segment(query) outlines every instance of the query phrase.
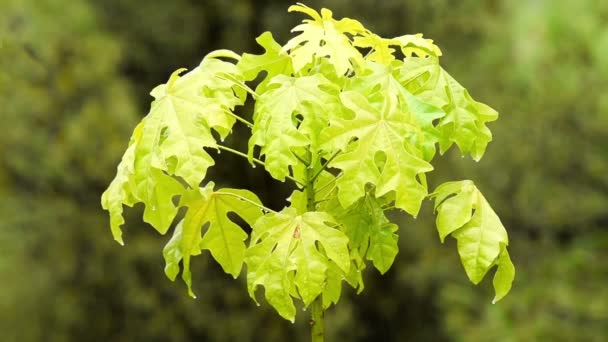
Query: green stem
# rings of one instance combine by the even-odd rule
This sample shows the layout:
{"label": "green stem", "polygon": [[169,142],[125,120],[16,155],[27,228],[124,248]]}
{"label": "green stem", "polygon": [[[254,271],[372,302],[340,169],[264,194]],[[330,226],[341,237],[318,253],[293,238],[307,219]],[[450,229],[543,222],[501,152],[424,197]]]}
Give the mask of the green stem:
{"label": "green stem", "polygon": [[[217,149],[226,151],[244,158],[249,159],[249,157],[244,153],[226,146],[218,144],[216,144],[217,148]],[[289,175],[285,176],[287,178],[302,186],[304,185],[300,181]],[[265,167],[265,165],[264,161],[262,161],[256,158],[251,158],[252,161],[257,164],[261,165]]]}
{"label": "green stem", "polygon": [[[312,342],[324,342],[324,311],[322,301],[322,293],[312,302],[311,318],[310,322],[311,328],[311,334]],[[305,190],[307,205],[307,212],[316,212],[314,182],[314,176],[313,174],[314,168],[306,167],[306,179]],[[310,153],[308,153],[308,159],[312,160]]]}
{"label": "green stem", "polygon": [[312,331],[312,342],[324,342],[324,311],[322,305],[322,298],[321,294],[318,298],[313,301],[312,306],[312,318],[310,323]]}
{"label": "green stem", "polygon": [[276,211],[266,207],[263,205],[244,197],[237,194],[232,193],[228,192],[217,191],[212,194],[217,195],[219,195],[232,196],[258,207],[264,211],[274,213],[276,213]]}
{"label": "green stem", "polygon": [[314,182],[322,173],[327,167],[330,162],[334,160],[333,159],[337,157],[337,156],[341,151],[339,150],[336,152],[328,159],[326,161],[321,167],[319,171],[313,176],[312,177],[311,182]]}
{"label": "green stem", "polygon": [[253,128],[253,124],[245,119],[231,112],[231,111],[226,110],[223,112],[231,116],[240,122],[244,124],[250,128]]}

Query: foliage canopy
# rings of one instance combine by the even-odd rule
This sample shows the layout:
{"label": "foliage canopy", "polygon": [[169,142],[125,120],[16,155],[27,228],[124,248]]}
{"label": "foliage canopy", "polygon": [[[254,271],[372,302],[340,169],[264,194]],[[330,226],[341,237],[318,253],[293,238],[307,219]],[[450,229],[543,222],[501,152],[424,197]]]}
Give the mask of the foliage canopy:
{"label": "foliage canopy", "polygon": [[[469,180],[445,183],[429,194],[425,173],[431,172],[437,148],[442,155],[453,146],[479,161],[492,137],[486,123],[497,119],[497,112],[476,100],[439,65],[440,49],[420,34],[389,38],[379,37],[354,19],[335,19],[327,8],[319,12],[299,3],[288,9],[311,17],[292,30],[298,34],[282,46],[267,31],[256,40],[266,50],[262,55],[238,54],[224,49],[209,53],[198,67],[186,73],[181,69],[151,92],[154,99],[149,114],[137,125],[112,183],[102,196],[102,206],[110,212],[112,234],[122,245],[123,205],[145,204],[144,220],[164,235],[177,217],[178,221],[164,252],[167,276],[173,280],[180,271],[192,297],[190,258],[207,250],[226,272],[237,278],[245,264],[249,294],[256,301],[256,290],[263,286],[266,299],[284,319],[295,320],[294,299],[301,299],[306,307],[318,299],[324,309],[339,301],[343,280],[361,292],[364,286],[361,272],[369,260],[382,274],[390,268],[398,252],[397,226],[386,217],[387,210],[403,210],[416,218],[424,198],[434,198],[438,229],[441,240],[450,234],[455,238],[462,263],[470,280],[477,285],[491,268],[498,266],[494,279],[495,302],[509,291],[515,272],[507,251],[508,239],[505,228],[477,187]],[[206,179],[207,169],[215,165],[209,150],[232,152],[247,158],[252,167],[262,165],[275,180],[291,180],[297,187],[289,198],[290,204],[278,212],[265,207],[254,193],[241,189],[214,189],[214,184]],[[247,154],[228,147],[223,142],[238,121],[252,128]],[[235,107],[244,105],[249,97],[255,101],[252,122],[235,114]],[[251,235],[228,214],[233,212],[251,227]]]}

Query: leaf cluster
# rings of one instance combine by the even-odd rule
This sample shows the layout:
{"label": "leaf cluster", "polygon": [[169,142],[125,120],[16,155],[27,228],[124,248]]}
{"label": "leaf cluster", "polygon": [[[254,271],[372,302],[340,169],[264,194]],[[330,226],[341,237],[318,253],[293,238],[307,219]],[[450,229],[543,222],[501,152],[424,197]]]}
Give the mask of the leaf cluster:
{"label": "leaf cluster", "polygon": [[[173,281],[180,271],[192,297],[190,258],[207,250],[226,272],[237,278],[245,264],[249,295],[257,301],[256,290],[263,286],[266,299],[284,319],[295,319],[294,299],[299,299],[307,306],[321,296],[324,309],[339,301],[343,280],[360,292],[364,287],[362,274],[368,260],[382,273],[389,270],[398,252],[398,227],[385,216],[388,210],[402,210],[415,217],[425,197],[436,198],[437,224],[441,240],[451,233],[458,241],[458,248],[467,276],[477,284],[494,264],[499,266],[494,279],[497,301],[509,291],[515,273],[507,252],[508,239],[503,225],[472,181],[445,183],[429,195],[425,174],[433,170],[432,158],[456,145],[462,153],[479,160],[492,136],[485,123],[495,120],[499,114],[486,105],[472,99],[468,92],[439,65],[440,49],[420,34],[389,38],[379,37],[354,19],[335,19],[327,8],[318,12],[299,3],[288,9],[310,16],[292,30],[297,35],[281,46],[268,31],[256,40],[266,50],[262,55],[242,54],[220,49],[207,55],[198,67],[182,75],[181,69],[150,93],[155,99],[147,116],[137,126],[114,179],[102,197],[102,206],[110,212],[112,232],[116,240],[122,244],[123,205],[145,204],[144,220],[165,235],[181,208],[185,210],[165,248],[166,274]],[[293,181],[298,187],[290,197],[290,204],[278,212],[265,207],[254,193],[239,189],[214,189],[214,184],[205,178],[207,169],[215,164],[208,150],[228,151],[246,157],[253,168],[258,163],[275,179]],[[237,121],[252,129],[247,153],[234,150],[223,143]],[[255,101],[252,123],[234,114],[235,107],[243,105],[249,96]],[[253,229],[250,235],[227,215],[236,214]]]}

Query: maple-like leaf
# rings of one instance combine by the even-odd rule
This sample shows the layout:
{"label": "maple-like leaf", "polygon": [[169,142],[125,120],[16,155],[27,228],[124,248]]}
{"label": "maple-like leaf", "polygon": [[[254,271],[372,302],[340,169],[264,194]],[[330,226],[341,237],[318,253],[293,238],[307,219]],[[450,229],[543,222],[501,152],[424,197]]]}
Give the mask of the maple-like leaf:
{"label": "maple-like leaf", "polygon": [[496,294],[494,302],[498,301],[508,293],[514,278],[515,272],[507,251],[508,239],[507,233],[500,220],[481,193],[472,182],[468,181],[451,182],[445,183],[438,187],[430,196],[435,198],[435,208],[438,213],[437,220],[437,226],[441,240],[450,234],[457,240],[457,245],[462,263],[469,278],[474,284],[478,284],[493,265],[499,266],[493,281]]}
{"label": "maple-like leaf", "polygon": [[[416,125],[410,114],[399,107],[397,101],[388,96],[379,103],[370,103],[366,97],[355,91],[345,91],[339,95],[344,106],[356,114],[352,119],[336,117],[332,119],[329,127],[323,132],[324,148],[330,151],[343,150],[329,165],[342,170],[343,176],[336,181],[339,190],[338,197],[344,208],[349,206],[365,195],[365,187],[368,183],[376,185],[376,193],[379,197],[393,190],[396,195],[396,206],[415,216],[419,210],[421,202],[427,194],[426,185],[417,178],[419,174],[433,170],[432,166],[421,158],[416,150],[406,144],[405,137],[415,132]],[[378,156],[385,161],[378,163]],[[355,137],[355,142],[349,142]]]}
{"label": "maple-like leaf", "polygon": [[177,213],[177,208],[171,199],[176,196],[180,195],[184,190],[183,186],[176,180],[159,169],[151,166],[152,153],[141,146],[145,144],[145,119],[135,129],[130,141],[129,146],[117,168],[117,174],[106,191],[102,194],[101,201],[102,207],[109,211],[111,219],[111,230],[114,238],[119,244],[124,244],[120,227],[124,223],[123,212],[123,205],[133,206],[135,203],[142,202],[146,204],[143,217],[145,222],[149,223],[162,234],[166,232]]}
{"label": "maple-like leaf", "polygon": [[380,202],[373,194],[368,192],[353,205],[345,209],[336,201],[329,201],[323,208],[332,214],[342,226],[345,233],[349,239],[349,246],[352,252],[358,253],[360,259],[370,260],[382,275],[387,272],[393,263],[398,252],[398,237],[395,233],[399,227],[395,224],[391,223],[385,215]]}
{"label": "maple-like leaf", "polygon": [[121,161],[117,167],[117,174],[101,197],[101,202],[102,208],[109,211],[110,217],[110,225],[113,238],[122,245],[124,244],[120,227],[125,223],[123,215],[123,204],[132,205],[137,201],[132,198],[130,189],[128,189],[128,183],[134,172],[135,151],[136,143],[141,133],[141,122],[135,129],[133,135],[130,140],[129,145],[123,156]]}
{"label": "maple-like leaf", "polygon": [[262,215],[261,204],[256,195],[246,190],[224,188],[214,191],[214,185],[212,181],[203,188],[190,190],[183,195],[180,201],[180,206],[188,208],[185,216],[178,224],[172,237],[165,247],[163,252],[166,262],[165,273],[173,281],[179,272],[179,262],[183,261],[182,278],[187,285],[190,295],[194,296],[191,283],[190,257],[200,254],[202,250],[209,250],[214,259],[221,265],[225,272],[236,278],[240,272],[245,254],[246,246],[244,242],[249,235],[241,228],[227,217],[228,213],[232,212],[236,214],[251,226]]}
{"label": "maple-like leaf", "polygon": [[237,65],[239,71],[242,73],[244,80],[250,81],[255,79],[261,71],[265,71],[266,75],[263,81],[257,87],[257,91],[263,91],[268,81],[275,76],[280,74],[291,75],[293,71],[291,59],[287,53],[281,51],[281,45],[276,42],[270,32],[265,32],[255,40],[265,49],[265,53],[261,55],[256,55],[244,53]]}
{"label": "maple-like leaf", "polygon": [[210,130],[215,129],[222,139],[229,133],[235,121],[234,115],[230,111],[244,102],[245,91],[234,85],[239,76],[235,65],[212,57],[215,54],[225,56],[230,54],[215,52],[207,56],[198,67],[180,77],[181,69],[173,73],[167,83],[156,87],[151,93],[155,99],[148,114],[135,130],[128,148],[118,168],[116,177],[102,196],[102,207],[110,211],[112,231],[115,239],[122,244],[120,226],[125,222],[122,218],[122,204],[131,205],[142,201],[145,205],[144,219],[162,234],[166,232],[177,213],[177,207],[173,202],[173,198],[182,194],[185,189],[173,176],[177,176],[184,180],[191,188],[197,188],[209,167],[215,163],[204,147],[216,147],[216,142]]}
{"label": "maple-like leaf", "polygon": [[[328,103],[335,102],[335,96],[327,91],[333,87],[331,83],[320,74],[311,76],[301,77],[290,77],[283,75],[275,76],[268,84],[268,88],[257,100],[254,115],[254,125],[251,137],[249,141],[249,155],[253,157],[253,150],[256,145],[261,147],[260,155],[265,156],[265,168],[275,178],[283,181],[289,173],[289,167],[295,166],[299,162],[293,151],[294,148],[316,144],[317,135],[328,120],[322,110]],[[296,115],[302,115],[302,124],[297,123]]]}
{"label": "maple-like leaf", "polygon": [[406,67],[402,61],[393,61],[387,65],[368,61],[365,65],[365,73],[349,84],[349,89],[356,90],[367,96],[372,101],[382,101],[388,97],[397,105],[397,109],[403,113],[403,123],[409,125],[409,133],[404,137],[412,146],[421,151],[423,159],[430,162],[434,157],[436,150],[436,144],[440,141],[441,135],[434,122],[445,116],[445,111],[415,96],[402,84],[398,78],[402,71]]}
{"label": "maple-like leaf", "polygon": [[250,295],[255,300],[255,291],[258,286],[265,287],[265,297],[281,316],[292,321],[296,315],[292,297],[301,298],[306,307],[323,291],[330,261],[334,262],[342,272],[348,272],[350,265],[348,246],[348,238],[339,230],[333,227],[335,220],[329,214],[322,212],[309,212],[299,215],[295,208],[287,208],[280,212],[268,214],[259,219],[253,227],[251,243],[244,260],[247,265],[247,282]]}
{"label": "maple-like leaf", "polygon": [[438,57],[442,55],[441,51],[437,45],[433,44],[433,40],[422,38],[422,34],[409,35],[405,35],[393,38],[384,38],[368,31],[362,33],[354,38],[354,46],[372,49],[365,57],[366,60],[371,61],[378,62],[385,65],[388,65],[395,60],[394,52],[396,47],[400,47],[402,52],[405,56],[410,57],[414,54],[420,57]]}
{"label": "maple-like leaf", "polygon": [[440,149],[443,154],[454,142],[463,154],[470,153],[474,160],[478,160],[482,157],[488,144],[492,139],[492,135],[485,123],[497,120],[498,114],[495,110],[484,104],[476,101],[470,96],[467,90],[463,87],[440,66],[435,58],[425,58],[411,57],[405,59],[399,79],[402,84],[406,84],[410,91],[424,101],[443,109],[447,114],[439,120],[437,127],[440,133]]}
{"label": "maple-like leaf", "polygon": [[416,56],[425,58],[430,56],[434,57],[438,57],[442,55],[440,48],[434,44],[432,39],[425,39],[421,33],[413,35],[405,35],[393,38],[391,40],[398,42],[404,55],[408,57],[412,57],[414,53]]}
{"label": "maple-like leaf", "polygon": [[303,24],[296,26],[291,32],[302,32],[287,42],[281,51],[288,52],[293,62],[294,72],[298,72],[317,57],[327,57],[334,66],[337,74],[341,76],[352,70],[359,68],[363,62],[363,58],[361,54],[353,45],[348,35],[356,35],[367,31],[358,21],[346,18],[339,20],[333,19],[331,11],[323,7],[320,13],[300,3],[289,7],[288,11],[295,11],[305,13],[313,19],[305,19]]}

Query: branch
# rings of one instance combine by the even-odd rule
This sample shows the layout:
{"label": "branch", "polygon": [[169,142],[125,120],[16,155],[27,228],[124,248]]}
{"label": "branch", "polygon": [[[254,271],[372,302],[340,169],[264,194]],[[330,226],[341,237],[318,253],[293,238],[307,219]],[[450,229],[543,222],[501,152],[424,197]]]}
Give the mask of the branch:
{"label": "branch", "polygon": [[242,123],[246,125],[250,128],[253,128],[253,123],[252,123],[241,117],[235,114],[228,110],[224,110],[224,114],[225,113],[231,116]]}
{"label": "branch", "polygon": [[222,73],[215,76],[216,77],[224,80],[233,82],[236,85],[240,87],[247,92],[255,99],[260,96],[257,93],[249,87],[243,82],[237,79],[233,76],[227,73]]}
{"label": "branch", "polygon": [[341,173],[335,177],[324,185],[320,187],[320,188],[316,190],[316,193],[318,193],[322,191],[328,187],[328,186],[332,184],[339,178],[344,174],[342,173]]}
{"label": "branch", "polygon": [[264,211],[267,212],[276,213],[276,211],[275,211],[247,198],[244,197],[234,193],[218,191],[219,192],[214,192],[214,194],[219,195],[225,195],[232,196],[249,203],[258,207]]}
{"label": "branch", "polygon": [[326,161],[321,167],[321,169],[312,177],[311,181],[313,182],[315,181],[317,177],[319,177],[322,172],[325,171],[328,165],[341,151],[342,150],[338,150],[328,159]]}
{"label": "branch", "polygon": [[[244,153],[226,146],[218,144],[216,144],[217,149],[226,151],[239,156],[245,158],[249,160],[251,158]],[[255,163],[256,163],[265,167],[265,162],[256,158],[252,157],[251,160]],[[305,185],[300,182],[300,181],[289,175],[287,175],[286,178],[291,180],[301,186]]]}

